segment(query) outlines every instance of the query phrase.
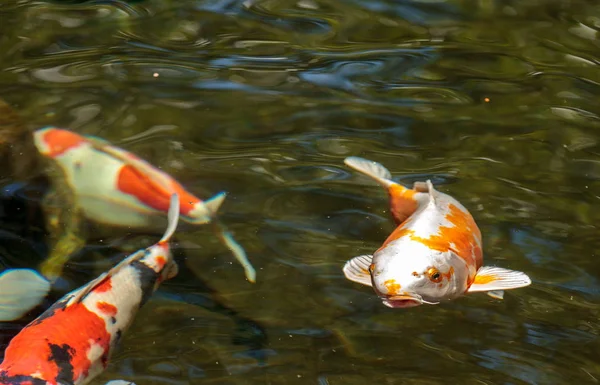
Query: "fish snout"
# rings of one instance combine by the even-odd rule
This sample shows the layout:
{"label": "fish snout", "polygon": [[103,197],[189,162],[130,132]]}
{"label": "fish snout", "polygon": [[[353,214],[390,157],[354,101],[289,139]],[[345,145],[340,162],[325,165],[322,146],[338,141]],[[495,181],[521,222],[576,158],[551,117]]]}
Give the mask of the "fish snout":
{"label": "fish snout", "polygon": [[377,294],[385,305],[392,308],[402,308],[418,306],[423,303],[421,296],[417,294],[403,289],[403,287],[396,279],[390,278],[388,279],[379,280],[375,279],[374,289]]}
{"label": "fish snout", "polygon": [[414,293],[404,293],[400,295],[394,295],[381,297],[383,304],[391,308],[405,308],[418,306],[424,303],[423,299],[418,294]]}

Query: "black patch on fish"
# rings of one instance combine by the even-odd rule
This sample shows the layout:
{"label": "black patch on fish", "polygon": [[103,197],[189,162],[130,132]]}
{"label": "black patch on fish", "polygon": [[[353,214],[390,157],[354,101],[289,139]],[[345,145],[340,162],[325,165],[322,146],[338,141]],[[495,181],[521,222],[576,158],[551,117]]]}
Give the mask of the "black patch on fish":
{"label": "black patch on fish", "polygon": [[47,359],[55,363],[59,369],[59,372],[57,376],[56,381],[60,383],[72,383],[74,379],[73,365],[71,361],[73,357],[74,350],[70,345],[64,344],[60,346],[56,344],[49,344],[50,351],[50,355]]}
{"label": "black patch on fish", "polygon": [[140,307],[145,304],[154,292],[155,284],[158,278],[158,274],[151,268],[139,260],[132,262],[130,266],[134,268],[138,271],[139,275],[140,284],[142,292],[142,296],[141,301],[139,305]]}
{"label": "black patch on fish", "polygon": [[115,316],[111,317],[111,322],[112,324],[116,324],[117,321],[115,317],[113,317]]}
{"label": "black patch on fish", "polygon": [[12,376],[8,375],[6,371],[2,371],[0,374],[0,383],[4,385],[22,385],[23,383],[27,383],[33,385],[46,385],[47,381],[25,375],[20,375]]}
{"label": "black patch on fish", "polygon": [[120,342],[120,341],[122,337],[122,330],[120,329],[118,329],[115,334],[115,345]]}

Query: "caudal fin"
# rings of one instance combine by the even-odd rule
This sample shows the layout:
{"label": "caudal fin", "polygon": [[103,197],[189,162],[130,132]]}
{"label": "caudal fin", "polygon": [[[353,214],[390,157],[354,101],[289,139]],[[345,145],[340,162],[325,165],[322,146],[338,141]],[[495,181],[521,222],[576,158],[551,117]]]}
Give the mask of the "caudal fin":
{"label": "caudal fin", "polygon": [[344,161],[346,165],[370,177],[387,189],[390,199],[390,207],[393,216],[397,224],[404,222],[408,217],[414,213],[418,206],[417,195],[422,193],[418,190],[411,190],[391,180],[391,174],[389,170],[379,163],[362,158],[361,157],[347,157]]}
{"label": "caudal fin", "polygon": [[0,321],[12,321],[20,318],[32,309],[39,305],[47,295],[51,288],[51,283],[34,270],[26,269],[8,269],[0,275]]}
{"label": "caudal fin", "polygon": [[391,180],[392,177],[390,171],[382,165],[380,163],[362,158],[360,157],[353,156],[345,158],[344,163],[348,166],[360,172],[365,175],[370,177],[386,188],[387,188],[396,183]]}
{"label": "caudal fin", "polygon": [[204,201],[200,201],[195,204],[193,209],[188,213],[188,217],[186,220],[191,223],[198,224],[196,225],[210,223],[217,215],[217,213],[224,201],[227,195],[227,192],[221,192],[210,198]]}

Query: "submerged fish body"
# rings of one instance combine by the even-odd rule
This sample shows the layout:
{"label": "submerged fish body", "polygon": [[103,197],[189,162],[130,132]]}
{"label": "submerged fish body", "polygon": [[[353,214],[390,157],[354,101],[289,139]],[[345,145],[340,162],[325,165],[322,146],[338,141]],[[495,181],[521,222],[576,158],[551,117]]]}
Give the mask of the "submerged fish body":
{"label": "submerged fish body", "polygon": [[34,132],[34,143],[41,154],[51,160],[60,171],[61,177],[71,190],[75,201],[74,206],[87,218],[95,223],[132,228],[145,228],[155,226],[158,220],[161,225],[169,204],[169,197],[174,193],[178,194],[180,201],[180,215],[183,221],[193,224],[213,223],[216,228],[218,236],[244,268],[247,279],[255,283],[256,273],[243,248],[236,242],[231,234],[217,218],[217,212],[225,198],[226,193],[220,193],[205,201],[188,192],[182,185],[169,175],[136,156],[101,139],[80,135],[68,130],[52,127],[47,127]]}
{"label": "submerged fish body", "polygon": [[47,127],[34,132],[34,142],[39,152],[44,156],[54,161],[62,173],[65,181],[74,192],[77,207],[89,219],[97,223],[102,223],[113,226],[134,227],[151,227],[153,218],[158,217],[164,221],[164,214],[168,210],[170,195],[177,192],[180,199],[180,215],[182,220],[189,223],[201,224],[210,222],[225,198],[224,192],[207,201],[202,200],[184,189],[184,187],[169,175],[134,155],[97,138],[83,136],[68,130],[51,127]]}
{"label": "submerged fish body", "polygon": [[411,307],[423,304],[436,304],[441,301],[453,299],[469,292],[484,291],[494,298],[502,298],[504,290],[527,286],[532,282],[525,273],[496,267],[483,266],[482,243],[481,232],[468,210],[454,198],[435,189],[430,181],[415,183],[414,189],[408,189],[392,181],[390,172],[380,164],[357,157],[350,157],[345,160],[347,165],[374,179],[388,190],[392,214],[399,225],[374,254],[355,257],[346,263],[343,270],[349,280],[372,287],[385,306],[397,308]]}
{"label": "submerged fish body", "polygon": [[106,368],[111,353],[121,337],[133,321],[137,312],[162,282],[176,275],[178,268],[172,257],[168,243],[177,226],[179,207],[179,201],[175,193],[171,202],[168,228],[161,240],[154,245],[131,255],[110,270],[84,286],[66,295],[40,316],[22,329],[10,342],[6,349],[4,359],[0,366],[0,385],[32,385],[41,384],[50,385],[69,384],[80,385],[88,383]]}

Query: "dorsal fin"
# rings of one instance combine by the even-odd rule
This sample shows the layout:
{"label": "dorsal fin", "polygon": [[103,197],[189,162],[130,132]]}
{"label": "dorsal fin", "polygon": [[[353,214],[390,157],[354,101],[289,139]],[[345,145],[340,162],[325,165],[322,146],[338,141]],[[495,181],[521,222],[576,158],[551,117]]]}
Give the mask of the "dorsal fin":
{"label": "dorsal fin", "polygon": [[413,190],[417,191],[418,192],[425,192],[425,193],[429,191],[427,182],[422,182],[418,181],[413,183]]}
{"label": "dorsal fin", "polygon": [[370,177],[386,188],[387,188],[396,183],[391,180],[392,177],[390,171],[382,165],[380,163],[362,158],[360,157],[353,156],[345,158],[344,163],[348,166]]}
{"label": "dorsal fin", "polygon": [[431,181],[431,180],[428,179],[426,182],[428,192],[429,196],[429,202],[432,204],[436,204],[438,193],[435,189]]}
{"label": "dorsal fin", "polygon": [[[98,277],[82,287],[78,293],[69,300],[70,304],[82,301],[88,294],[105,281],[108,277],[112,277],[122,269],[137,260],[141,259],[146,255],[144,250],[138,250],[138,251],[129,256],[107,272],[103,273]],[[158,243],[163,243],[168,241],[172,236],[177,226],[179,215],[179,198],[177,194],[172,194],[168,216],[168,224],[167,229],[161,239]]]}

